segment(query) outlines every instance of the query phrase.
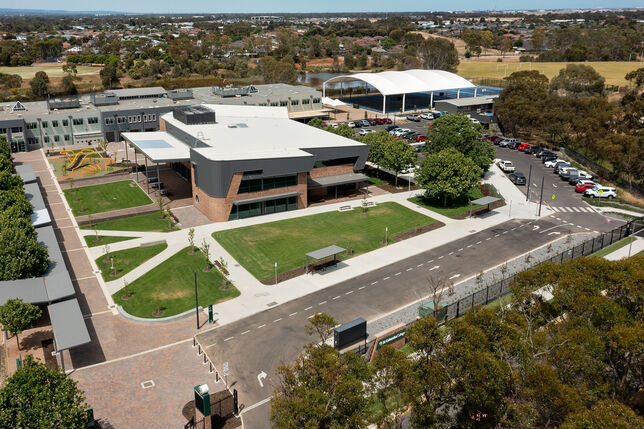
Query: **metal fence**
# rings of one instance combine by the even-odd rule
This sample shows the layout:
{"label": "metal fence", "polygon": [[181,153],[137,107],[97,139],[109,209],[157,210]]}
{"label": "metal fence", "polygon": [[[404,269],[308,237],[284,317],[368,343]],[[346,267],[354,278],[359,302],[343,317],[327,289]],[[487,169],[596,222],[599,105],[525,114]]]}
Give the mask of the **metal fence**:
{"label": "metal fence", "polygon": [[[638,232],[644,229],[644,216],[589,240],[553,256],[546,260],[536,262],[527,269],[532,269],[544,263],[551,262],[562,263],[583,256],[587,256],[612,244],[630,235]],[[446,305],[444,315],[438,322],[443,324],[447,321],[461,316],[468,311],[473,308],[480,305],[485,305],[507,295],[511,292],[510,285],[515,278],[517,274],[511,276],[503,279],[454,302],[450,303]]]}

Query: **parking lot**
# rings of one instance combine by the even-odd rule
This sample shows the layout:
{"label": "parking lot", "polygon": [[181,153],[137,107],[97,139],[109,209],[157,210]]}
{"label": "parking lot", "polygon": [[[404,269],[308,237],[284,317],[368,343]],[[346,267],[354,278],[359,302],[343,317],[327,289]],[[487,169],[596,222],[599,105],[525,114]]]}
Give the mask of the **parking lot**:
{"label": "parking lot", "polygon": [[387,126],[394,125],[414,131],[427,136],[428,126],[432,124],[434,120],[429,120],[421,119],[420,122],[409,121],[405,119],[400,120],[400,119],[393,116],[388,116],[392,120],[392,124],[382,125],[372,125],[361,127],[357,127],[353,129],[357,137],[361,129],[370,129],[375,131],[384,130]]}

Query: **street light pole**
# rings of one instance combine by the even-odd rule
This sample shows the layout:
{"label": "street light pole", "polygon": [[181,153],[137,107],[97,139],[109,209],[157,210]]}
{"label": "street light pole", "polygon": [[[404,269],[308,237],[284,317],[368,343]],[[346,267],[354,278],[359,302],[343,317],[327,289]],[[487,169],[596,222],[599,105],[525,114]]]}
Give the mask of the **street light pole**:
{"label": "street light pole", "polygon": [[538,212],[538,216],[540,216],[543,197],[544,184],[545,176],[543,176],[542,179],[541,190],[540,194],[540,198]]}
{"label": "street light pole", "polygon": [[385,230],[385,245],[388,245],[388,227],[386,227]]}
{"label": "street light pole", "polygon": [[277,264],[278,266],[277,262],[274,263],[275,273],[275,284],[277,284]]}
{"label": "street light pole", "polygon": [[199,312],[198,307],[199,309],[198,300],[197,277],[197,272],[198,271],[194,270],[194,276],[195,296],[195,300],[196,304],[195,309],[196,315],[197,331],[200,327],[199,318]]}
{"label": "street light pole", "polygon": [[529,173],[527,183],[527,190],[526,201],[529,201],[530,196],[531,182],[532,164],[531,164],[529,169]]}

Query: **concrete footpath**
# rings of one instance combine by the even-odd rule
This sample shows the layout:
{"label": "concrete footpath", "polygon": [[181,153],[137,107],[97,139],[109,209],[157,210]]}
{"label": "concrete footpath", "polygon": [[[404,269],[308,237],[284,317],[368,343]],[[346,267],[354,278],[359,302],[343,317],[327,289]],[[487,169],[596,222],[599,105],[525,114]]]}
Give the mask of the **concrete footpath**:
{"label": "concrete footpath", "polygon": [[629,257],[637,254],[640,252],[644,251],[644,238],[635,235],[635,241],[628,245],[624,246],[617,250],[605,256],[605,259],[609,260],[614,261]]}

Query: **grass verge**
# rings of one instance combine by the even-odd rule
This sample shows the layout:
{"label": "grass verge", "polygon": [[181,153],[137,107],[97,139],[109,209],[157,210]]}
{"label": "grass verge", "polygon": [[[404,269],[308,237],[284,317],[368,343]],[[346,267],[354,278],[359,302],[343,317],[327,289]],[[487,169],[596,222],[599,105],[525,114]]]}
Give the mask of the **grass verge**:
{"label": "grass verge", "polygon": [[189,254],[190,248],[186,247],[152,270],[142,276],[123,289],[113,295],[115,302],[123,307],[131,315],[147,318],[164,317],[175,315],[194,308],[195,299],[194,292],[194,271],[197,271],[199,301],[202,306],[213,304],[238,296],[240,292],[231,284],[224,284],[224,276],[216,269],[206,272],[202,270],[205,266],[205,261],[201,253]]}
{"label": "grass verge", "polygon": [[[163,243],[155,245],[142,247],[137,247],[111,252],[109,258],[105,254],[94,260],[102,273],[103,279],[107,282],[116,280],[140,265],[144,262],[160,253],[167,248],[167,243]],[[109,259],[112,258],[114,263],[114,269],[111,268],[113,263]]]}
{"label": "grass verge", "polygon": [[91,226],[88,224],[81,226],[81,229],[114,230],[152,232],[168,232],[178,230],[173,224],[172,229],[168,229],[168,222],[164,219],[160,219],[158,212],[146,214],[123,218],[96,222]]}
{"label": "grass verge", "polygon": [[79,187],[64,190],[65,195],[74,215],[80,216],[146,205],[153,202],[132,180],[121,181],[89,186]]}
{"label": "grass verge", "polygon": [[604,257],[611,253],[624,247],[630,244],[631,242],[636,240],[636,237],[629,236],[602,249],[590,255],[594,257]]}
{"label": "grass verge", "polygon": [[[470,209],[470,201],[483,197],[484,195],[480,188],[477,186],[471,189],[467,195],[456,200],[448,201],[447,205],[443,207],[443,201],[439,198],[430,199],[423,196],[410,198],[407,200],[422,207],[436,212],[440,214],[451,218],[468,213]],[[482,206],[476,204],[471,207],[474,210]]]}
{"label": "grass verge", "polygon": [[98,241],[95,235],[90,236],[83,236],[89,248],[90,247],[95,247],[118,242],[130,240],[136,238],[136,237],[109,236],[98,235]]}
{"label": "grass verge", "polygon": [[278,262],[278,273],[283,273],[303,266],[305,262],[305,254],[314,250],[335,244],[351,251],[351,255],[340,254],[340,260],[373,250],[384,245],[386,226],[388,230],[388,243],[394,242],[396,236],[436,222],[435,220],[395,203],[382,203],[364,213],[359,209],[343,212],[337,211],[216,232],[212,235],[233,257],[239,263],[258,279],[262,280],[274,275],[274,263]]}

